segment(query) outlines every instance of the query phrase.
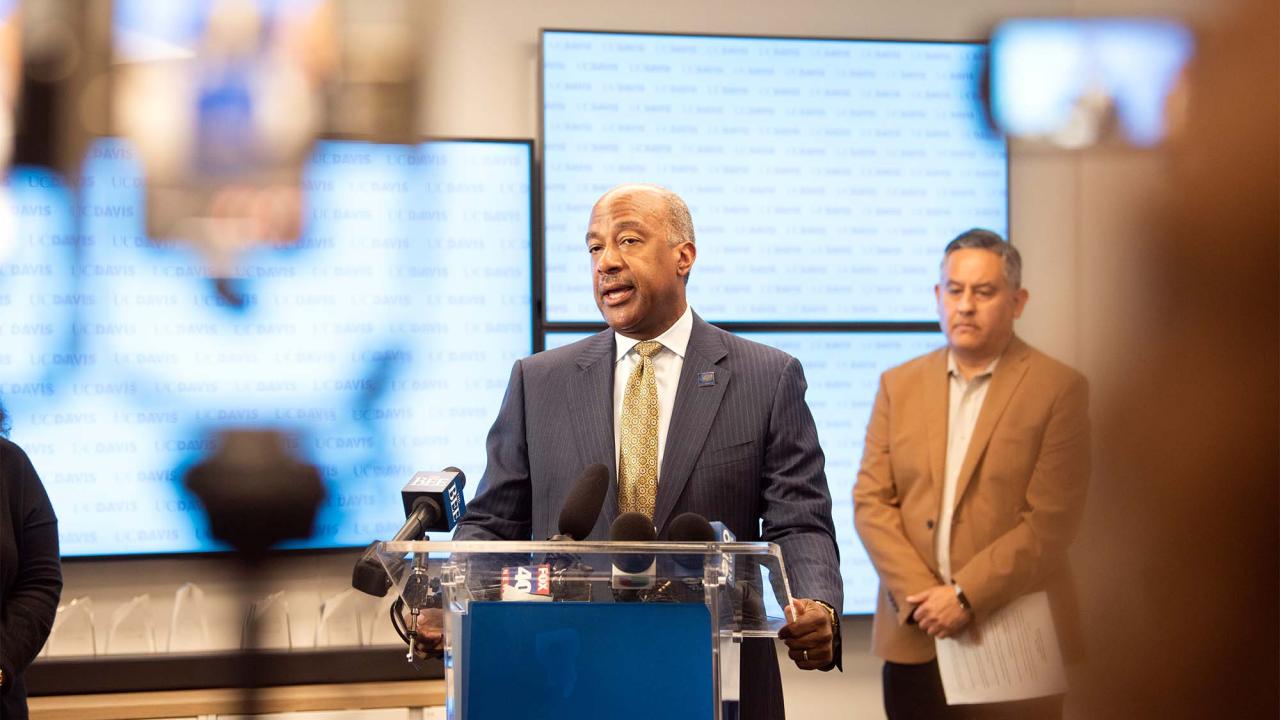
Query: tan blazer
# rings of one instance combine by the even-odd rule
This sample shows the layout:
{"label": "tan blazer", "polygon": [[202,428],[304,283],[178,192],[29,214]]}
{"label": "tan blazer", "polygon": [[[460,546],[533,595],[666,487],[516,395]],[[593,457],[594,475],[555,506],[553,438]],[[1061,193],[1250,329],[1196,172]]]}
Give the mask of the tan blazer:
{"label": "tan blazer", "polygon": [[[958,478],[951,542],[953,580],[963,588],[979,623],[1016,597],[1038,589],[1048,589],[1066,656],[1073,656],[1078,646],[1075,601],[1065,555],[1083,509],[1089,470],[1087,384],[1082,375],[1014,338],[996,367]],[[868,428],[863,460],[853,492],[856,529],[881,579],[873,631],[873,652],[887,660],[904,663],[925,663],[935,656],[933,639],[907,620],[914,608],[904,598],[940,583],[933,537],[940,507],[947,438],[949,385],[946,347],[893,368],[883,374]]]}

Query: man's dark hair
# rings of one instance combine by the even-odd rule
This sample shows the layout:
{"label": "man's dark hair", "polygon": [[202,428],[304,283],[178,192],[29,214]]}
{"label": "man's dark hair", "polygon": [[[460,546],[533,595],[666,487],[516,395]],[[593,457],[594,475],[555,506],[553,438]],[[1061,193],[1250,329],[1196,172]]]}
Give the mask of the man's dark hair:
{"label": "man's dark hair", "polygon": [[1007,282],[1012,290],[1018,290],[1021,286],[1022,261],[1019,251],[997,233],[983,228],[972,228],[960,234],[948,243],[945,249],[942,263],[945,267],[946,259],[953,252],[963,249],[980,249],[995,253],[1002,259],[1003,273]]}

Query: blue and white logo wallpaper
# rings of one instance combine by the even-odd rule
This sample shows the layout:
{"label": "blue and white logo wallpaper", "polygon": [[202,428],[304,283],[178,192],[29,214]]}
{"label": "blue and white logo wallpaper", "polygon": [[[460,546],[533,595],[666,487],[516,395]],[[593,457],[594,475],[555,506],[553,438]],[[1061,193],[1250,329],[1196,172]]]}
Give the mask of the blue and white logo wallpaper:
{"label": "blue and white logo wallpaper", "polygon": [[987,134],[977,93],[982,44],[606,34],[550,31],[543,34],[543,103],[547,319],[551,321],[599,321],[592,297],[584,235],[592,204],[608,187],[629,182],[655,182],[680,194],[691,207],[700,253],[689,298],[708,321],[935,321],[930,289],[936,281],[940,250],[957,234],[976,225],[1007,234],[1007,153],[1003,140]]}

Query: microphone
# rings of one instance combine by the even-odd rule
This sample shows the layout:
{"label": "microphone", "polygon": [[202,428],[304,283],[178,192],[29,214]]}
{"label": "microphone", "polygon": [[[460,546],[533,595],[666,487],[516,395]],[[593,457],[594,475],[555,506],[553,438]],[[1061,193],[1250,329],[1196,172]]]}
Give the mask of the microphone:
{"label": "microphone", "polygon": [[716,542],[719,538],[712,524],[704,517],[697,513],[691,512],[686,512],[674,518],[669,527],[669,540],[683,542]]}
{"label": "microphone", "polygon": [[[634,601],[639,599],[638,590],[652,588],[656,574],[654,555],[614,554],[612,560],[611,585],[615,592],[615,599],[622,601]],[[656,532],[651,520],[648,516],[638,512],[627,512],[618,516],[611,526],[609,537],[610,541],[656,541]]]}
{"label": "microphone", "polygon": [[[713,521],[709,523],[716,536],[715,541],[721,543],[731,543],[736,542],[736,535],[723,522],[717,521]],[[734,583],[734,565],[733,556],[729,555],[722,555],[720,573],[725,582],[731,587]]]}
{"label": "microphone", "polygon": [[394,539],[418,539],[430,531],[445,532],[451,531],[465,511],[465,503],[462,492],[466,481],[465,475],[460,469],[450,466],[439,472],[418,471],[402,489],[402,498],[407,520]]}
{"label": "microphone", "polygon": [[[439,472],[417,472],[401,491],[407,519],[389,542],[396,542],[422,539],[428,531],[449,531],[466,510],[462,492],[465,485],[465,475],[460,469],[450,466]],[[391,585],[390,579],[378,559],[374,540],[364,551],[353,568],[352,585],[357,590],[376,597],[384,597]]]}
{"label": "microphone", "polygon": [[[589,536],[597,521],[610,485],[609,470],[604,464],[587,465],[575,483],[566,500],[559,517],[558,533],[549,539],[553,541],[579,541]],[[586,579],[590,574],[591,568],[583,564],[576,555],[567,553],[552,553],[545,558],[546,564],[537,568],[549,567],[551,598],[557,601],[590,601],[592,596],[591,582]]]}
{"label": "microphone", "polygon": [[[707,556],[701,553],[673,554],[669,559],[659,563],[662,579],[650,594],[649,600],[667,602],[700,602],[705,600],[703,582]],[[710,523],[698,513],[686,512],[673,519],[668,528],[668,540],[674,542],[687,542],[710,543],[715,542],[720,538]]]}
{"label": "microphone", "polygon": [[[687,512],[678,516],[671,522],[668,532],[668,540],[675,542],[717,542],[719,537],[712,525],[702,516],[696,513]],[[681,554],[672,556],[674,563],[682,569],[695,572],[700,580],[705,557],[701,554]]]}
{"label": "microphone", "polygon": [[[462,494],[466,475],[458,468],[449,466],[440,472],[420,471],[414,474],[401,492],[407,520],[393,538],[393,542],[402,539],[415,540],[425,538],[428,531],[449,532],[465,512],[465,502]],[[414,557],[413,566],[401,595],[412,616],[416,617],[420,610],[440,601],[428,572],[426,553],[417,553]]]}
{"label": "microphone", "polygon": [[716,537],[713,541],[724,543],[736,542],[736,535],[722,522],[718,521],[714,521],[709,523]]}
{"label": "microphone", "polygon": [[559,515],[558,533],[549,540],[583,540],[590,534],[597,520],[607,494],[609,484],[609,471],[605,465],[597,463],[587,466],[574,485]]}

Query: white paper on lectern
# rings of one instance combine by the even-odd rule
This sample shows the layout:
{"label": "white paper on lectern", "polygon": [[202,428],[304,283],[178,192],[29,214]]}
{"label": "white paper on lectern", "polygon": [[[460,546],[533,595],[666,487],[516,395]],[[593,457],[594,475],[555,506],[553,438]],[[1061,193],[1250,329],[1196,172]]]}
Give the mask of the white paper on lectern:
{"label": "white paper on lectern", "polygon": [[952,705],[1016,701],[1066,692],[1066,675],[1046,592],[1041,591],[1021,597],[990,616],[978,629],[977,637],[971,632],[963,632],[959,637],[936,640],[939,669],[947,703]]}

